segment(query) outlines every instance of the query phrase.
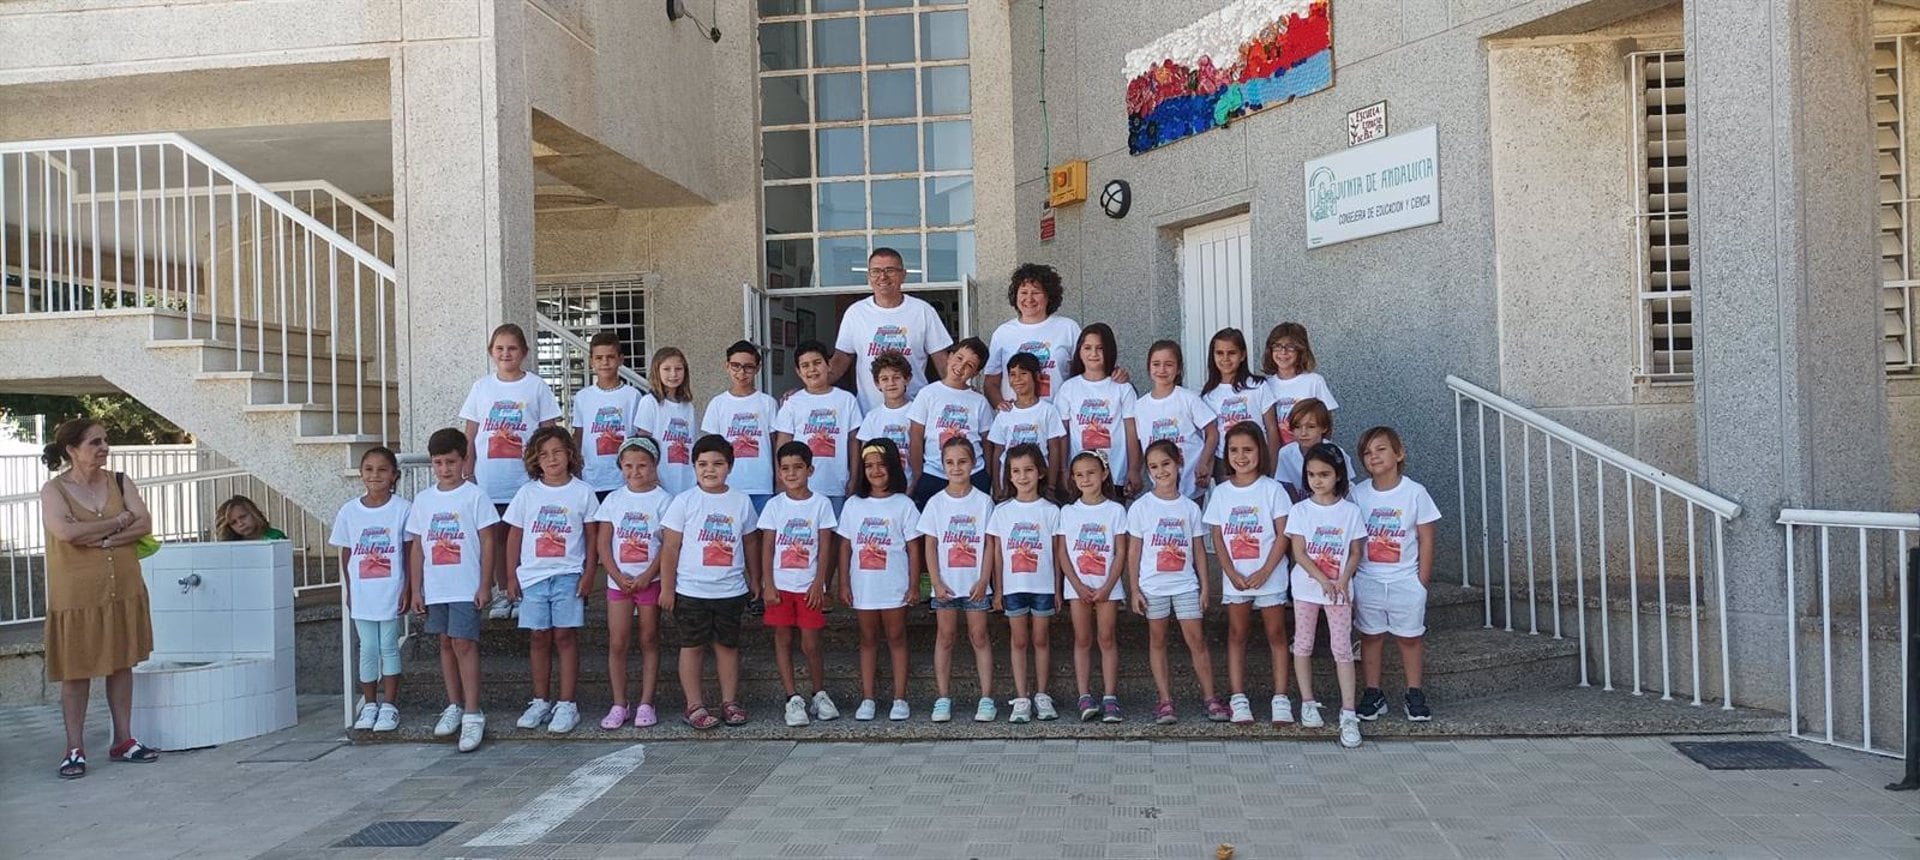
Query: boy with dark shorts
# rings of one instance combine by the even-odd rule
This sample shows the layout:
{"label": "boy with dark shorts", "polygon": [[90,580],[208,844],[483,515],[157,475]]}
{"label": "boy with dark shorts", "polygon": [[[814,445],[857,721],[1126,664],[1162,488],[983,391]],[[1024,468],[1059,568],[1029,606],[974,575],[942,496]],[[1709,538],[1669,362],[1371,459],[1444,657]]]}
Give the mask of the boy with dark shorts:
{"label": "boy with dark shorts", "polygon": [[[756,513],[750,497],[728,486],[727,480],[734,462],[734,447],[725,437],[710,433],[696,441],[693,450],[697,486],[676,497],[663,516],[660,607],[672,614],[681,636],[678,671],[686,701],[685,723],[699,730],[747,723],[747,713],[738,701],[740,625],[748,598],[762,588]],[[702,675],[707,647],[712,647],[721,693],[721,716],[716,718],[704,704]]]}
{"label": "boy with dark shorts", "polygon": [[445,428],[430,435],[427,447],[436,484],[418,493],[405,526],[412,538],[408,570],[412,578],[413,612],[426,614],[425,633],[438,636],[441,668],[449,701],[433,731],[439,738],[459,733],[458,750],[465,753],[477,748],[483,738],[485,717],[480,705],[480,671],[477,648],[483,609],[490,595],[483,573],[493,568],[494,542],[483,538],[483,531],[499,521],[498,514],[480,485],[465,481],[467,436],[459,429]]}

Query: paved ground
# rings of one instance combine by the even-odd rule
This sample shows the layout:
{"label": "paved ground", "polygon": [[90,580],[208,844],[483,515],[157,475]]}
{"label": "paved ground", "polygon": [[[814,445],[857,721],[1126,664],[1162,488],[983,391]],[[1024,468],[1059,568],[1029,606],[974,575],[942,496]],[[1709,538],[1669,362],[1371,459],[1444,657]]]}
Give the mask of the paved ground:
{"label": "paved ground", "polygon": [[[1666,739],[1384,740],[1347,752],[1326,740],[967,740],[897,743],[795,743],[790,741],[506,742],[463,756],[439,744],[341,745],[331,700],[303,700],[304,723],[294,730],[217,749],[171,754],[152,766],[106,764],[102,741],[91,776],[73,783],[53,778],[60,737],[57,710],[47,706],[0,708],[0,857],[45,857],[664,857],[1215,858],[1220,843],[1235,845],[1236,857],[1920,857],[1920,795],[1884,792],[1899,763],[1813,745],[1797,745],[1832,770],[1714,772],[1683,758]],[[329,847],[370,822],[403,820],[455,821],[455,826],[422,848],[350,849]],[[259,761],[316,756],[311,762]]]}

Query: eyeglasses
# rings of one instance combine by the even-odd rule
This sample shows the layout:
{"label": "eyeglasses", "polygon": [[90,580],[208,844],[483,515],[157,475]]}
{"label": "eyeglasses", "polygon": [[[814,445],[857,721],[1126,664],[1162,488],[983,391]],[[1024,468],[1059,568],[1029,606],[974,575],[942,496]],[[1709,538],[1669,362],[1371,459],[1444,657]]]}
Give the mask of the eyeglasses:
{"label": "eyeglasses", "polygon": [[881,267],[877,268],[868,268],[868,275],[869,279],[878,278],[891,278],[903,276],[906,271],[904,268],[894,267]]}
{"label": "eyeglasses", "polygon": [[1290,344],[1283,344],[1274,347],[1274,351],[1279,352],[1297,353],[1303,350],[1301,346]]}
{"label": "eyeglasses", "polygon": [[751,372],[758,369],[758,363],[740,362],[728,361],[727,366],[732,370],[747,372]]}

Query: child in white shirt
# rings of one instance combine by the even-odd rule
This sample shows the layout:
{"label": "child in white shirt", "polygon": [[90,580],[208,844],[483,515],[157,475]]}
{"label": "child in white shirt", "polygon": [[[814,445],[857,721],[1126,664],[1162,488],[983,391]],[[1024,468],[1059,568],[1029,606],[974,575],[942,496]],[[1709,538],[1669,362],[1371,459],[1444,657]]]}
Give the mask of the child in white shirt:
{"label": "child in white shirt", "polygon": [[979,339],[970,337],[959,342],[950,351],[945,373],[941,379],[922,388],[915,397],[910,412],[912,422],[907,456],[918,468],[919,478],[910,485],[912,500],[917,507],[945,488],[940,450],[949,438],[967,437],[974,445],[977,466],[972,482],[984,492],[991,489],[990,476],[986,474],[984,444],[995,413],[986,398],[970,386],[985,359],[987,348]]}
{"label": "child in white shirt", "polygon": [[836,513],[841,509],[849,492],[855,455],[852,441],[863,417],[857,400],[853,394],[833,385],[830,378],[831,349],[821,342],[811,340],[796,347],[793,363],[805,386],[788,393],[775,418],[774,446],[777,451],[789,441],[798,440],[807,445],[811,453],[811,491],[825,497]]}
{"label": "child in white shirt", "polygon": [[1250,700],[1245,691],[1244,654],[1255,610],[1260,614],[1271,658],[1273,687],[1271,718],[1275,725],[1294,721],[1291,702],[1287,696],[1289,663],[1286,647],[1288,580],[1284,566],[1288,541],[1284,533],[1290,502],[1283,487],[1268,476],[1270,451],[1256,423],[1240,422],[1227,431],[1225,461],[1228,478],[1213,486],[1202,520],[1209,526],[1223,580],[1222,593],[1228,616],[1229,717],[1236,725],[1253,723]]}
{"label": "child in white shirt", "polygon": [[696,485],[691,453],[698,425],[695,415],[687,360],[679,348],[663,347],[656,351],[649,366],[652,396],[642,400],[636,411],[636,430],[657,440],[662,448],[658,473],[661,486],[675,497]]}
{"label": "child in white shirt", "polygon": [[[1236,424],[1252,421],[1261,431],[1263,440],[1277,439],[1278,431],[1269,393],[1262,378],[1252,375],[1247,364],[1247,343],[1240,329],[1228,327],[1217,331],[1210,340],[1207,380],[1200,393],[1207,404],[1215,412],[1218,446],[1216,450],[1216,480],[1226,477],[1228,470],[1224,463],[1227,434]],[[1270,446],[1266,459],[1271,462],[1272,450]]]}
{"label": "child in white shirt", "polygon": [[375,446],[362,455],[359,471],[366,494],[345,504],[336,516],[328,543],[341,549],[341,571],[348,585],[349,610],[359,642],[358,668],[363,704],[354,729],[392,732],[397,727],[398,713],[396,703],[401,665],[399,646],[402,613],[411,603],[405,553],[409,503],[393,494],[398,472],[397,458],[390,449]]}
{"label": "child in white shirt", "polygon": [[482,573],[491,569],[494,546],[484,531],[499,521],[495,508],[477,485],[464,481],[468,440],[459,429],[443,428],[428,437],[429,460],[436,484],[418,492],[407,517],[406,532],[412,537],[408,569],[412,577],[413,612],[426,614],[425,633],[438,637],[440,660],[448,703],[433,731],[440,738],[459,732],[458,749],[465,753],[477,748],[484,734],[485,716],[481,709],[480,669],[478,647],[482,611],[490,592]]}
{"label": "child in white shirt", "polygon": [[1366,519],[1367,543],[1353,582],[1355,625],[1362,637],[1362,659],[1365,682],[1358,713],[1362,720],[1376,719],[1387,710],[1386,696],[1380,691],[1385,638],[1390,633],[1397,641],[1406,678],[1405,709],[1409,721],[1424,722],[1432,718],[1422,690],[1427,589],[1431,581],[1440,512],[1424,486],[1402,474],[1405,454],[1399,435],[1391,427],[1379,426],[1362,433],[1359,444],[1363,464],[1371,477],[1353,488],[1352,499]]}
{"label": "child in white shirt", "polygon": [[[890,439],[902,451],[909,450],[912,403],[906,394],[912,369],[899,353],[886,352],[874,358],[871,371],[881,401],[880,405],[865,411],[853,447],[855,451],[867,443],[880,438]],[[914,479],[918,463],[910,458],[905,464],[910,484]]]}
{"label": "child in white shirt", "polygon": [[[585,575],[596,567],[597,550],[588,538],[588,523],[598,509],[597,496],[580,477],[581,457],[568,432],[560,427],[543,427],[531,438],[523,463],[528,476],[536,478],[521,487],[503,518],[509,527],[507,545],[510,594],[519,604],[519,627],[532,631],[530,654],[533,697],[516,725],[531,730],[548,721],[550,733],[567,733],[579,723],[576,695],[578,669],[578,630],[585,622],[585,596],[594,583]],[[558,700],[550,702],[551,659],[557,651],[560,673]]]}
{"label": "child in white shirt", "polygon": [[[477,482],[502,515],[520,487],[528,481],[523,455],[535,429],[560,423],[562,412],[550,387],[538,375],[526,373],[523,364],[530,350],[523,328],[509,322],[495,328],[489,339],[489,353],[496,370],[475,382],[460,412],[469,446],[468,456],[469,478]],[[487,613],[491,619],[507,619],[515,609],[509,596],[505,546],[507,527],[498,524],[488,532],[488,539],[495,543],[494,569],[487,573],[494,589]]]}
{"label": "child in white shirt", "polygon": [[987,437],[989,451],[995,455],[995,461],[990,464],[994,497],[1003,497],[1009,493],[1005,483],[1004,452],[1015,445],[1029,443],[1040,446],[1045,456],[1050,482],[1057,486],[1065,486],[1066,438],[1067,433],[1064,421],[1052,401],[1039,396],[1039,382],[1043,378],[1040,363],[1034,355],[1022,352],[1014,355],[1006,362],[1005,379],[1013,394],[994,415]]}
{"label": "child in white shirt", "polygon": [[[613,703],[600,725],[604,730],[620,729],[630,717],[636,729],[654,726],[659,719],[652,703],[659,671],[659,596],[661,592],[660,563],[664,515],[674,496],[658,484],[659,441],[650,437],[638,436],[624,440],[615,455],[625,484],[604,496],[594,515],[594,544],[605,572],[609,630],[608,643],[608,667]],[[642,661],[642,680],[637,702],[628,698],[626,666],[637,618]]]}
{"label": "child in white shirt", "polygon": [[[1124,721],[1117,693],[1119,651],[1115,634],[1118,610],[1127,597],[1122,585],[1126,526],[1126,509],[1112,498],[1112,476],[1099,449],[1090,449],[1075,455],[1069,464],[1069,475],[1077,498],[1060,509],[1054,543],[1056,567],[1063,581],[1062,594],[1067,598],[1074,635],[1074,664],[1079,693],[1077,705],[1082,723],[1098,718],[1109,724]],[[1091,660],[1097,633],[1101,655],[1103,696],[1097,705],[1090,691]]]}
{"label": "child in white shirt", "polygon": [[[698,730],[708,730],[723,724],[742,725],[749,717],[738,701],[740,624],[749,595],[765,587],[757,554],[756,513],[750,497],[727,485],[736,446],[718,434],[700,436],[693,448],[697,487],[675,497],[664,518],[661,607],[672,613],[681,638],[678,672],[686,702],[685,723]],[[713,717],[704,703],[702,676],[705,652],[711,645],[722,698],[722,717]]]}
{"label": "child in white shirt", "polygon": [[773,495],[773,454],[772,435],[779,404],[770,396],[756,389],[762,353],[755,345],[743,340],[734,343],[727,349],[726,362],[731,387],[709,400],[701,425],[703,432],[719,435],[728,440],[733,449],[733,466],[728,479],[729,487],[749,496],[757,513]]}
{"label": "child in white shirt", "polygon": [[772,586],[763,590],[766,603],[764,622],[772,631],[776,666],[785,694],[785,721],[790,728],[809,724],[809,704],[796,687],[792,647],[793,631],[798,628],[801,648],[808,669],[813,717],[829,722],[839,715],[825,687],[824,656],[821,646],[821,632],[826,626],[835,554],[833,531],[839,519],[829,497],[811,489],[815,458],[808,443],[795,440],[784,442],[776,452],[777,478],[784,491],[770,500],[757,518],[762,537],[762,567]]}
{"label": "child in white shirt", "polygon": [[571,404],[571,422],[576,446],[580,448],[583,458],[582,479],[602,498],[625,483],[617,462],[621,442],[638,432],[638,418],[644,401],[652,397],[623,382],[619,372],[624,365],[623,345],[617,333],[602,330],[590,340],[589,361],[594,380],[574,394]]}
{"label": "child in white shirt", "polygon": [[1182,452],[1179,444],[1168,438],[1149,443],[1143,456],[1153,489],[1135,500],[1127,512],[1129,559],[1126,566],[1134,609],[1149,620],[1150,666],[1160,698],[1155,710],[1155,724],[1167,725],[1178,721],[1170,691],[1166,653],[1168,618],[1176,620],[1190,654],[1208,720],[1220,722],[1230,719],[1230,709],[1215,694],[1210,653],[1200,622],[1209,596],[1201,509],[1193,500],[1181,494]]}
{"label": "child in white shirt", "polygon": [[1137,395],[1132,386],[1113,379],[1111,374],[1119,352],[1112,328],[1104,323],[1095,323],[1082,330],[1069,366],[1070,377],[1064,381],[1053,400],[1066,423],[1069,455],[1076,456],[1085,451],[1096,451],[1103,455],[1112,472],[1116,485],[1123,487],[1127,496],[1137,493],[1141,485],[1138,466],[1140,445],[1132,415]]}
{"label": "child in white shirt", "polygon": [[[1036,444],[1015,445],[1007,454],[1007,481],[1014,495],[996,507],[988,524],[986,552],[995,557],[996,577],[993,585],[1010,623],[1010,651],[1016,696],[1011,703],[1010,723],[1027,723],[1037,715],[1042,721],[1056,719],[1058,715],[1047,689],[1051,670],[1049,629],[1051,617],[1058,611],[1059,587],[1051,545],[1059,523],[1059,508],[1049,500],[1042,453]],[[1029,687],[1027,656],[1031,647],[1037,684]]]}
{"label": "child in white shirt", "polygon": [[1323,444],[1306,451],[1305,479],[1312,496],[1293,505],[1286,522],[1294,565],[1291,573],[1295,628],[1292,645],[1295,674],[1301,689],[1301,726],[1311,728],[1323,725],[1313,691],[1311,662],[1319,616],[1325,614],[1342,702],[1339,718],[1339,744],[1347,749],[1361,745],[1353,660],[1351,581],[1367,538],[1366,524],[1359,508],[1346,498],[1348,465],[1339,450]]}
{"label": "child in white shirt", "polygon": [[1274,478],[1284,485],[1293,501],[1301,501],[1310,494],[1302,476],[1305,452],[1320,444],[1328,444],[1339,450],[1347,466],[1349,483],[1355,479],[1352,464],[1345,451],[1328,439],[1332,431],[1332,413],[1326,406],[1315,398],[1307,398],[1294,403],[1291,412],[1281,418],[1293,430],[1294,441],[1280,447],[1275,456]]}
{"label": "child in white shirt", "polygon": [[[921,544],[918,540],[918,508],[906,494],[907,484],[900,454],[888,439],[877,439],[862,446],[854,487],[839,520],[840,580],[843,597],[856,610],[859,621],[863,700],[856,712],[855,720],[872,720],[876,713],[877,652],[883,631],[892,657],[893,700],[888,719],[902,722],[911,716],[906,697],[909,657],[906,645],[906,609],[918,595],[917,573],[922,570]],[[949,357],[949,367],[962,360],[957,355]]]}
{"label": "child in white shirt", "polygon": [[992,723],[998,712],[992,693],[992,656],[987,612],[997,608],[997,593],[991,588],[997,566],[995,554],[984,552],[986,530],[994,509],[991,497],[972,486],[973,450],[970,441],[956,437],[948,440],[941,450],[949,487],[928,500],[918,520],[919,533],[925,536],[924,556],[930,574],[937,625],[934,660],[937,694],[932,716],[934,723],[951,720],[950,682],[952,655],[960,615],[964,614],[980,684],[980,697],[973,720]]}
{"label": "child in white shirt", "polygon": [[1330,412],[1339,408],[1323,376],[1316,372],[1317,363],[1305,327],[1297,322],[1283,322],[1273,327],[1267,339],[1263,370],[1266,375],[1265,383],[1280,433],[1275,444],[1283,446],[1293,441],[1293,433],[1285,420],[1296,402],[1309,398],[1318,399]]}
{"label": "child in white shirt", "polygon": [[1212,484],[1215,455],[1221,430],[1214,410],[1200,395],[1178,384],[1184,370],[1184,359],[1180,344],[1171,340],[1160,340],[1150,346],[1148,368],[1152,390],[1135,401],[1131,416],[1142,447],[1163,439],[1176,442],[1181,454],[1180,494],[1188,498],[1199,498],[1199,491]]}

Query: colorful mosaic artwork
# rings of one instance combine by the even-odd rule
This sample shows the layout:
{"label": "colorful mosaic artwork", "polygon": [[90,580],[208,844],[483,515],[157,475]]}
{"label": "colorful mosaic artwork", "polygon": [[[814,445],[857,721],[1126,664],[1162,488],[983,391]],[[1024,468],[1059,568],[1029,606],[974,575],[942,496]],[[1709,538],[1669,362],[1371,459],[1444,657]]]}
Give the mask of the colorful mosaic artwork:
{"label": "colorful mosaic artwork", "polygon": [[1333,71],[1329,0],[1237,0],[1219,11],[1127,54],[1124,69],[1128,82],[1126,94],[1130,150],[1134,155],[1225,125],[1237,118],[1331,87]]}

